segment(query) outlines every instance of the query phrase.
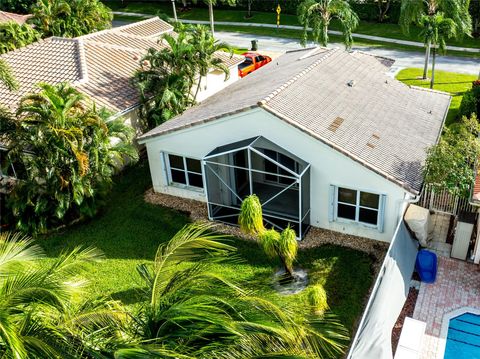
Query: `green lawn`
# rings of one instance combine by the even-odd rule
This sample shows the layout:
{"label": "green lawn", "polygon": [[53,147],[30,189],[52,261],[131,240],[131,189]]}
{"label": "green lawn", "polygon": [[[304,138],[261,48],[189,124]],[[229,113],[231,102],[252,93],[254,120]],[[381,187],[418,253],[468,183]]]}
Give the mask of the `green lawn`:
{"label": "green lawn", "polygon": [[[361,34],[377,36],[395,39],[414,41],[419,41],[420,28],[416,27],[411,27],[409,35],[405,35],[402,31],[399,25],[388,23],[374,23],[361,21],[355,32]],[[254,12],[252,18],[245,19],[246,11],[232,8],[232,10],[220,9],[215,10],[214,15],[216,21],[263,23],[276,24],[276,13]],[[120,1],[104,1],[113,11],[118,11],[154,14],[161,12],[173,17],[172,5],[168,3],[123,3]],[[208,10],[205,8],[193,8],[187,12],[177,11],[178,18],[192,20],[208,20]],[[448,45],[476,48],[480,48],[480,39],[475,39],[470,37],[466,37],[461,41],[453,39],[448,41]],[[298,21],[298,17],[294,15],[281,14],[281,24],[286,25],[300,25]],[[333,20],[329,29],[334,30],[341,30],[341,26],[338,21]]]}
{"label": "green lawn", "polygon": [[[451,93],[452,99],[450,109],[446,121],[447,126],[454,122],[457,117],[463,94],[472,87],[472,81],[476,80],[478,76],[472,75],[455,73],[443,71],[435,71],[435,80],[434,89]],[[405,84],[429,88],[430,84],[429,80],[426,81],[421,79],[423,73],[423,69],[413,68],[408,68],[401,71],[397,74],[397,79],[405,83]],[[431,71],[429,71],[429,78],[431,74]]]}
{"label": "green lawn", "polygon": [[[95,219],[72,227],[61,233],[54,234],[39,240],[39,244],[45,249],[49,257],[57,256],[60,251],[80,245],[97,247],[105,253],[106,260],[95,264],[86,264],[87,274],[91,282],[90,292],[94,295],[106,295],[122,301],[125,305],[134,306],[146,299],[142,291],[142,285],[135,269],[137,264],[149,262],[153,259],[157,246],[168,239],[188,221],[186,216],[171,210],[145,203],[143,199],[143,193],[150,185],[150,177],[147,163],[143,163],[126,170],[124,174],[117,178],[107,206]],[[329,295],[329,304],[345,325],[351,330],[362,311],[368,290],[372,283],[372,262],[370,257],[362,252],[335,246],[327,245],[314,249],[300,251],[297,264],[310,271],[310,283],[323,283]],[[272,289],[271,282],[273,272],[277,269],[277,262],[266,259],[259,246],[235,238],[234,243],[243,262],[236,264],[224,265],[221,270],[233,279],[241,281],[247,287],[283,306],[287,306],[300,316],[304,312],[305,293],[289,296],[280,296]]]}

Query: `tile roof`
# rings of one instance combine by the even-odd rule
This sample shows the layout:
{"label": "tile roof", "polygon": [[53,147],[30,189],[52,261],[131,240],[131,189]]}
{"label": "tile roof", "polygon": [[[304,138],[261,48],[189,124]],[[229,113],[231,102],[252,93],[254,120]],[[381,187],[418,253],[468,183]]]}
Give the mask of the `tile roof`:
{"label": "tile roof", "polygon": [[35,85],[40,82],[47,82],[54,84],[67,81],[74,83],[81,81],[85,73],[85,69],[82,64],[81,57],[80,45],[78,41],[74,39],[67,39],[52,37],[29,45],[20,49],[1,55],[0,58],[4,60],[9,64],[16,79],[20,86],[19,91],[11,92],[4,84],[0,83],[0,102],[13,110],[15,110],[19,100],[22,96],[29,92],[35,91]]}
{"label": "tile roof", "polygon": [[411,87],[388,77],[380,67],[364,57],[336,49],[328,50],[323,48],[313,52],[308,50],[287,53],[269,64],[211,97],[201,104],[188,110],[183,114],[163,124],[139,138],[143,140],[220,118],[232,113],[259,106],[392,181],[413,193],[419,193],[423,182],[421,168],[425,160],[427,148],[437,142],[451,100],[448,94]]}
{"label": "tile roof", "polygon": [[[0,102],[15,110],[19,100],[24,94],[35,90],[35,84],[39,82],[47,82],[53,84],[65,81],[71,82],[80,90],[87,94],[95,101],[113,111],[118,112],[124,111],[138,104],[139,100],[136,88],[132,83],[131,78],[138,66],[139,59],[150,48],[160,49],[167,46],[157,41],[164,32],[170,32],[174,34],[172,26],[156,17],[113,29],[106,30],[86,35],[73,39],[66,39],[54,37],[32,44],[23,48],[0,55],[11,67],[14,75],[20,84],[20,89],[16,92],[10,92],[4,85],[0,83]],[[218,54],[230,68],[243,61],[243,57],[237,56],[231,58],[225,53]]]}
{"label": "tile roof", "polygon": [[9,21],[13,21],[19,24],[20,25],[24,24],[28,19],[32,17],[32,15],[25,15],[13,13],[2,11],[0,11],[0,23],[9,22]]}

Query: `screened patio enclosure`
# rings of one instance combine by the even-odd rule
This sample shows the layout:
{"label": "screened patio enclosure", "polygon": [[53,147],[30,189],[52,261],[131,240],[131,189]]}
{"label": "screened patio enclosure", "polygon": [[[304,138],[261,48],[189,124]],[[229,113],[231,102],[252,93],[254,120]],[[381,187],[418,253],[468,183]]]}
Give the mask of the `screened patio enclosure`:
{"label": "screened patio enclosure", "polygon": [[303,238],[309,226],[310,208],[310,164],[263,137],[259,136],[218,147],[204,157],[203,161],[209,218],[237,225],[239,212],[243,199],[250,194],[254,194],[258,196],[262,205],[264,222],[268,229],[272,227],[281,230],[290,225],[296,232],[299,239]]}

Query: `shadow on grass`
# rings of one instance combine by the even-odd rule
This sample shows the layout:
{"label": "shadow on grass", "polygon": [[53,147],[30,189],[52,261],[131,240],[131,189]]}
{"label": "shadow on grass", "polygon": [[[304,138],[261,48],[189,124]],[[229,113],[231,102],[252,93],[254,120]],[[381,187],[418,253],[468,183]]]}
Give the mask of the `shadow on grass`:
{"label": "shadow on grass", "polygon": [[148,295],[145,288],[132,288],[117,292],[111,294],[111,299],[121,301],[125,305],[129,305],[139,303],[148,300]]}

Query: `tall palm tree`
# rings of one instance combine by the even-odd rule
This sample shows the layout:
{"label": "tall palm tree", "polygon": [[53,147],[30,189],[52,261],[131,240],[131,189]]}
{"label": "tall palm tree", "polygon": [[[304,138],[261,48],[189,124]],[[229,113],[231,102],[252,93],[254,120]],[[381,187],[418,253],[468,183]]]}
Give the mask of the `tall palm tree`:
{"label": "tall palm tree", "polygon": [[[213,7],[219,2],[224,3],[222,4],[227,4],[230,6],[235,6],[237,2],[237,0],[203,0],[204,3],[208,6],[209,12],[210,30],[211,28],[212,35],[214,35],[214,18]],[[195,0],[192,2],[197,3],[198,0]]]}
{"label": "tall palm tree", "polygon": [[422,28],[421,36],[425,39],[425,46],[430,45],[433,47],[432,52],[432,66],[430,88],[433,89],[434,83],[436,54],[437,48],[441,54],[446,52],[446,40],[455,36],[456,34],[457,27],[455,23],[452,19],[444,17],[443,13],[439,12],[432,16],[428,16],[426,15],[421,18],[419,23]]}
{"label": "tall palm tree", "polygon": [[55,85],[39,84],[40,92],[26,95],[21,99],[16,116],[9,120],[2,117],[2,127],[11,129],[7,134],[10,147],[8,155],[11,161],[24,167],[24,177],[16,185],[9,198],[8,205],[17,219],[17,228],[23,231],[35,233],[44,232],[50,227],[62,224],[64,220],[72,220],[84,216],[91,217],[96,213],[101,203],[102,196],[106,195],[111,183],[111,178],[120,165],[127,161],[136,159],[136,151],[131,142],[134,134],[132,128],[122,123],[122,119],[107,122],[108,114],[95,108],[89,99],[67,83],[62,83]]}
{"label": "tall palm tree", "polygon": [[346,333],[344,328],[332,318],[306,320],[300,323],[296,322],[288,313],[266,300],[256,297],[241,288],[238,283],[234,283],[225,278],[219,266],[227,261],[238,260],[231,256],[234,252],[234,248],[223,241],[221,236],[212,233],[213,228],[207,223],[199,223],[185,226],[169,242],[159,246],[153,265],[139,265],[138,271],[148,287],[149,295],[149,302],[134,319],[134,337],[139,336],[139,344],[119,349],[115,354],[118,359],[143,358],[226,358],[232,359],[270,357],[318,358],[326,353],[338,355],[342,351]]}
{"label": "tall palm tree", "polygon": [[299,21],[304,26],[303,36],[300,42],[304,45],[307,43],[309,27],[312,26],[312,35],[314,41],[319,43],[323,46],[327,46],[328,42],[328,28],[332,19],[336,19],[342,24],[342,31],[344,38],[344,43],[347,49],[350,49],[353,43],[352,33],[358,25],[359,21],[358,17],[349,4],[348,0],[305,0],[299,5],[298,10]]}
{"label": "tall palm tree", "polygon": [[10,67],[6,61],[1,59],[0,60],[0,83],[2,83],[11,91],[17,90],[18,88],[18,84],[13,75]]}
{"label": "tall palm tree", "polygon": [[213,70],[219,70],[225,74],[225,82],[229,77],[229,68],[223,63],[222,59],[214,55],[218,51],[228,51],[232,57],[233,51],[230,45],[225,42],[216,41],[213,36],[206,27],[199,25],[194,27],[189,28],[189,30],[192,34],[192,41],[195,54],[194,54],[196,61],[195,66],[198,79],[197,82],[197,86],[194,97],[195,102],[201,86],[202,79],[207,77],[208,73]]}
{"label": "tall palm tree", "polygon": [[[433,17],[438,13],[443,12],[442,17],[452,19],[455,25],[455,37],[460,40],[465,35],[469,36],[472,30],[472,21],[469,12],[469,0],[402,0],[400,17],[399,22],[404,32],[408,35],[411,24],[418,24],[435,23],[435,19],[426,20],[424,16]],[[422,37],[426,47],[423,79],[427,78],[429,59],[432,45],[431,41],[431,36],[429,31],[422,31]]]}
{"label": "tall palm tree", "polygon": [[[93,248],[83,249],[77,248],[69,253],[65,252],[49,262],[45,262],[42,250],[29,238],[17,233],[2,232],[0,236],[0,357],[5,358],[25,359],[30,358],[82,358],[87,352],[95,353],[100,347],[92,345],[99,336],[98,329],[112,327],[126,315],[122,312],[113,310],[109,303],[105,301],[82,302],[79,298],[85,294],[85,280],[78,276],[84,263],[101,259],[102,254]],[[108,335],[115,335],[112,331]]]}

